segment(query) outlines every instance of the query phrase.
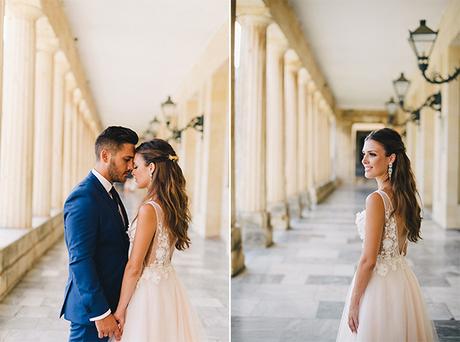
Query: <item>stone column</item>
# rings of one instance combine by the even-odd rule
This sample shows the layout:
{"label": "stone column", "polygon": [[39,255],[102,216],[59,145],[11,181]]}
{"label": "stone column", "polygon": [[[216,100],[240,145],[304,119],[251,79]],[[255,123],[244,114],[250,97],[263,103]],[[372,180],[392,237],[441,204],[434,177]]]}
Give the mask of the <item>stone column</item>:
{"label": "stone column", "polygon": [[81,100],[78,106],[78,110],[79,116],[78,114],[77,129],[77,137],[80,142],[77,146],[77,171],[76,184],[84,177],[86,165],[85,160],[85,154],[87,150],[85,132],[86,121],[87,115],[87,105],[85,100]]}
{"label": "stone column", "polygon": [[229,145],[231,146],[230,151],[230,172],[229,176],[230,182],[230,205],[231,245],[231,275],[235,276],[245,268],[244,261],[244,257],[242,241],[241,227],[237,220],[236,199],[235,170],[236,172],[235,161],[236,163],[235,154],[236,147],[235,118],[235,92],[236,70],[234,61],[235,55],[235,33],[236,11],[236,0],[231,0],[230,9],[231,7],[230,20],[231,24],[230,55],[230,102],[230,132]]}
{"label": "stone column", "polygon": [[320,107],[321,93],[316,89],[313,96],[312,117],[311,116],[312,137],[312,141],[311,148],[310,152],[312,153],[312,186],[309,191],[312,204],[318,204],[318,196],[317,191],[320,184],[321,166],[321,144]]}
{"label": "stone column", "polygon": [[266,80],[266,28],[270,21],[269,16],[245,14],[238,17],[238,21],[241,26],[241,35],[240,64],[237,79],[237,101],[236,120],[237,128],[235,134],[237,143],[236,154],[237,172],[236,176],[237,196],[236,200],[239,219],[243,233],[243,241],[248,244],[270,246],[272,242],[272,229],[267,211],[266,196]]}
{"label": "stone column", "polygon": [[[0,108],[2,108],[2,93],[3,93],[2,89],[3,89],[2,85],[3,75],[3,39],[0,39]],[[4,27],[4,8],[5,2],[4,0],[0,0],[0,37],[3,37]],[[1,134],[1,130],[2,114],[0,110],[0,112],[0,134]],[[0,142],[1,140],[1,135],[0,136]]]}
{"label": "stone column", "polygon": [[62,169],[63,181],[63,185],[62,189],[63,191],[62,198],[65,199],[69,194],[72,187],[72,179],[71,168],[73,156],[72,155],[72,128],[73,106],[73,93],[76,86],[76,82],[74,76],[70,71],[65,74],[65,89],[64,114],[63,157],[63,165]]}
{"label": "stone column", "polygon": [[331,144],[330,142],[331,136],[330,113],[325,101],[323,101],[322,122],[323,120],[323,144],[322,142],[323,150],[323,164],[324,168],[323,171],[322,186],[330,181],[330,165],[331,159],[330,161],[331,156],[330,149]]}
{"label": "stone column", "polygon": [[308,197],[310,206],[314,203],[312,196],[315,193],[314,188],[314,175],[315,167],[314,169],[315,157],[315,133],[316,135],[314,124],[314,112],[315,108],[314,101],[315,86],[313,81],[309,81],[307,87],[307,185]]}
{"label": "stone column", "polygon": [[[435,114],[435,158],[434,162],[435,166],[433,177],[435,180],[433,192],[433,200],[432,215],[434,220],[443,227],[449,229],[455,229],[460,227],[460,122],[458,109],[460,108],[460,83],[458,80],[449,83],[442,86],[441,90],[442,94],[442,112]],[[460,59],[460,48],[455,46],[450,46],[446,58],[446,69],[452,70],[457,66]]]}
{"label": "stone column", "polygon": [[290,219],[300,216],[300,199],[299,195],[297,174],[298,156],[298,93],[297,74],[301,65],[298,57],[293,50],[289,50],[285,55],[284,95],[285,93],[285,165],[286,189],[287,195],[289,214]]}
{"label": "stone column", "polygon": [[434,133],[435,119],[437,114],[431,109],[425,108],[421,110],[420,127],[420,132],[417,143],[419,147],[417,150],[416,162],[413,166],[416,170],[417,185],[424,207],[432,207],[433,185],[433,174],[434,166],[433,168],[434,159],[433,161],[434,151]]}
{"label": "stone column", "polygon": [[73,101],[72,106],[72,116],[71,121],[72,133],[71,155],[72,153],[71,168],[71,189],[75,186],[79,180],[78,167],[78,154],[80,137],[79,135],[79,131],[80,111],[80,102],[82,99],[81,89],[77,88],[73,91],[72,98]]}
{"label": "stone column", "polygon": [[300,195],[300,211],[301,217],[303,212],[309,208],[308,185],[307,175],[308,163],[308,101],[308,89],[309,74],[305,68],[301,68],[298,73],[298,119],[297,132],[298,136],[297,167],[297,179],[298,181],[297,188]]}
{"label": "stone column", "polygon": [[330,154],[330,158],[329,156],[330,163],[329,165],[330,169],[330,173],[329,175],[331,180],[335,181],[337,177],[336,175],[337,167],[337,163],[336,146],[337,136],[336,119],[334,114],[331,110],[330,117],[330,149],[329,147]]}
{"label": "stone column", "polygon": [[91,142],[90,127],[91,115],[88,106],[85,106],[84,120],[83,131],[83,136],[84,142],[82,152],[82,168],[81,172],[83,178],[89,171],[91,167],[91,163],[93,154],[93,148]]}
{"label": "stone column", "polygon": [[35,24],[37,19],[41,14],[38,1],[11,0],[6,3],[4,20],[8,28],[4,41],[3,86],[3,94],[1,134],[0,192],[0,227],[31,227],[32,220],[33,135],[34,131],[34,122],[33,118],[34,106],[35,55],[36,35]]}
{"label": "stone column", "polygon": [[267,168],[267,203],[270,214],[272,224],[274,228],[287,229],[289,226],[289,221],[286,192],[285,161],[285,141],[284,118],[284,55],[288,47],[287,41],[276,24],[272,24],[268,27],[267,34],[267,126]]}
{"label": "stone column", "polygon": [[51,206],[51,170],[56,167],[51,164],[52,152],[52,127],[53,83],[54,64],[53,57],[58,45],[58,42],[46,17],[41,17],[37,22],[37,45],[36,60],[35,83],[35,115],[34,119],[35,125],[33,189],[33,216],[46,217],[50,216]]}
{"label": "stone column", "polygon": [[65,111],[65,81],[64,77],[69,68],[69,66],[62,51],[55,53],[54,62],[53,100],[53,117],[52,142],[51,195],[51,204],[52,212],[55,213],[62,209],[63,201],[63,192],[62,188],[63,184],[63,148],[64,142],[63,138],[64,132],[64,127],[63,127]]}
{"label": "stone column", "polygon": [[204,121],[205,123],[202,141],[202,162],[200,176],[201,189],[197,193],[199,196],[199,206],[200,210],[194,218],[194,222],[196,229],[200,236],[207,237],[218,237],[221,235],[222,221],[223,214],[221,205],[226,185],[226,181],[224,177],[227,170],[225,154],[227,153],[225,140],[225,136],[228,129],[226,113],[228,112],[228,63],[223,63],[210,77],[207,83],[203,105]]}

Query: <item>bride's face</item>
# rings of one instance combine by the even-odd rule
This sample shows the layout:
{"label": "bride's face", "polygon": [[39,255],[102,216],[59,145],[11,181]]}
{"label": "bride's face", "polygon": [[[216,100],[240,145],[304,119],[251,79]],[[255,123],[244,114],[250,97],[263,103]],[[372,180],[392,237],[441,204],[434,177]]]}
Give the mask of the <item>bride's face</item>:
{"label": "bride's face", "polygon": [[387,157],[383,145],[373,140],[370,139],[365,141],[362,152],[363,154],[362,163],[364,167],[365,173],[365,177],[369,179],[386,176],[388,170],[388,166],[391,161],[391,157]]}
{"label": "bride's face", "polygon": [[141,153],[136,153],[134,159],[134,166],[132,174],[138,187],[141,189],[148,187],[151,181],[151,174],[154,169],[154,164],[147,165]]}

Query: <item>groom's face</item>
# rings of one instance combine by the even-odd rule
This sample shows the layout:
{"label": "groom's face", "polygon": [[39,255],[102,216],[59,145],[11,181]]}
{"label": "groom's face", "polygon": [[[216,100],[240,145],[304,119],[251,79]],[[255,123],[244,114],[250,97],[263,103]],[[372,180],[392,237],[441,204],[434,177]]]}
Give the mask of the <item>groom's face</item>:
{"label": "groom's face", "polygon": [[133,161],[135,153],[135,146],[132,144],[125,143],[127,144],[122,144],[117,152],[111,153],[110,162],[109,161],[108,172],[110,177],[113,182],[125,182],[128,175],[132,172],[133,168]]}

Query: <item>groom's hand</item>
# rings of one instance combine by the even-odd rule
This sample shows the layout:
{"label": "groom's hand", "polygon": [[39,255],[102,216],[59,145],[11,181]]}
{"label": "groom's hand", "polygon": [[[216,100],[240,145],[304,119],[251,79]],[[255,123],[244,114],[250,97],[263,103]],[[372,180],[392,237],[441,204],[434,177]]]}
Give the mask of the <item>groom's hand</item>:
{"label": "groom's hand", "polygon": [[118,326],[117,322],[112,314],[111,314],[103,319],[95,321],[96,326],[98,333],[98,337],[101,339],[105,337],[112,337],[114,336],[117,341],[121,339],[121,332]]}

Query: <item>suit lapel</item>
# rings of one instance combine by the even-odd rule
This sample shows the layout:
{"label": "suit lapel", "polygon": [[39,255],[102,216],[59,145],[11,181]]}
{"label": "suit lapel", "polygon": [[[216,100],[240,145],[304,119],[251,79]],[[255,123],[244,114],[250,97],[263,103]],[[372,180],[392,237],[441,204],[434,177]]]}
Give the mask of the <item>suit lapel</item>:
{"label": "suit lapel", "polygon": [[[91,182],[101,195],[105,202],[109,205],[112,210],[113,213],[117,218],[120,224],[120,229],[123,233],[123,235],[126,231],[127,227],[124,226],[123,220],[118,209],[118,207],[114,201],[110,196],[110,195],[105,189],[101,183],[91,171],[87,177],[90,182]],[[121,205],[122,209],[122,211],[126,216],[126,212],[123,205]]]}

